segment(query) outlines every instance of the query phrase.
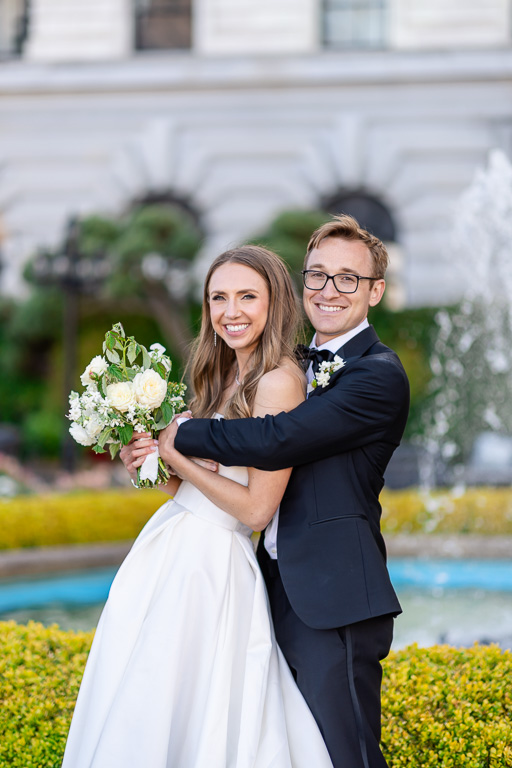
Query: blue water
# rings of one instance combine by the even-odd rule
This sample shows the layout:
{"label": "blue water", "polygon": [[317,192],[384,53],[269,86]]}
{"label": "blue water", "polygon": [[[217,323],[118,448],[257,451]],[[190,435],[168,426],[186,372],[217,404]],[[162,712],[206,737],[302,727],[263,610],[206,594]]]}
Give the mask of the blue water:
{"label": "blue water", "polygon": [[68,605],[88,605],[105,602],[111,584],[118,568],[104,568],[95,570],[83,571],[8,581],[0,581],[0,613],[21,609],[44,606],[53,603],[62,603]]}
{"label": "blue water", "polygon": [[[409,588],[424,590],[442,588],[447,590],[476,589],[494,592],[512,592],[512,560],[504,561],[474,560],[441,560],[397,559],[390,561],[389,568],[393,584],[399,592]],[[100,569],[0,582],[0,614],[15,610],[42,606],[59,603],[74,606],[97,604],[105,601],[117,568],[105,568]]]}
{"label": "blue water", "polygon": [[479,589],[489,591],[512,591],[512,560],[444,560],[399,559],[390,561],[389,570],[393,584],[397,590],[404,587],[415,587],[429,589],[440,587],[447,589]]}

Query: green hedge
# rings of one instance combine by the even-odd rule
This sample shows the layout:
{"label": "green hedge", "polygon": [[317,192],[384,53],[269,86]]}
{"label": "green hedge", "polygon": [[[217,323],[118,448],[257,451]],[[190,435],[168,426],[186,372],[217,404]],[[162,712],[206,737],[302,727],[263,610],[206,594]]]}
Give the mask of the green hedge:
{"label": "green hedge", "polygon": [[5,549],[109,541],[121,541],[135,538],[145,523],[157,508],[170,498],[167,494],[155,490],[139,491],[131,489],[124,491],[82,492],[70,494],[41,496],[20,496],[0,502],[0,549]]}
{"label": "green hedge", "polygon": [[512,535],[512,488],[482,488],[468,488],[463,492],[455,490],[435,490],[427,493],[409,489],[401,491],[383,491],[381,501],[383,509],[382,526],[385,533],[434,533],[438,534],[467,533],[487,535]]}
{"label": "green hedge", "polygon": [[[383,708],[383,747],[391,768],[509,768],[512,764],[512,655],[495,647],[476,646],[461,651],[444,645],[422,650],[413,645],[403,651],[392,653],[384,665]],[[8,622],[0,625],[0,768],[56,768],[60,766],[75,700],[93,633],[66,633],[55,627],[46,628],[32,622],[26,626]]]}
{"label": "green hedge", "polygon": [[[129,489],[120,491],[82,492],[71,494],[40,496],[20,496],[0,502],[0,550],[5,549],[133,539],[156,509],[169,498],[165,493],[154,491],[138,491]],[[512,488],[480,488],[467,490],[464,494],[438,490],[427,495],[414,490],[384,492],[381,497],[383,508],[383,529],[385,533],[475,533],[492,535],[512,535]]]}
{"label": "green hedge", "polygon": [[497,646],[475,646],[469,649],[458,649],[448,646],[435,646],[429,649],[421,649],[415,646],[391,654],[385,665],[383,701],[383,748],[391,768],[497,768],[512,766],[512,652],[502,652]]}

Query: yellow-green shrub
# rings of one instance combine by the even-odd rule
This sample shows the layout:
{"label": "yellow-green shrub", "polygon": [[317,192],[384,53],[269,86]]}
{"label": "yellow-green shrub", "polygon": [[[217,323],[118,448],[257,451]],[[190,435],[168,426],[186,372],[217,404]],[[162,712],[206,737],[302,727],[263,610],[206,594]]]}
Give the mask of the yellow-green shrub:
{"label": "yellow-green shrub", "polygon": [[54,627],[48,628],[32,622],[26,626],[9,623],[0,623],[0,768],[60,768],[66,739],[74,706],[93,633],[66,633]]}
{"label": "yellow-green shrub", "polygon": [[[0,503],[0,549],[133,539],[156,509],[169,498],[165,493],[154,491],[138,491],[124,490],[36,496],[20,496]],[[512,489],[500,488],[469,489],[462,494],[449,491],[437,491],[427,494],[415,490],[395,491],[384,491],[381,498],[383,509],[383,530],[387,533],[414,533],[418,532],[457,533],[461,532],[504,535],[512,535]]]}
{"label": "yellow-green shrub", "polygon": [[[511,768],[512,759],[512,654],[493,647],[474,646],[470,649],[455,649],[445,645],[423,650],[412,646],[404,650],[392,653],[384,664],[383,703],[383,748],[391,768]],[[34,623],[24,626],[9,622],[0,624],[0,768],[57,768],[61,763],[67,733],[81,677],[93,633],[66,633],[55,627],[46,628]]]}
{"label": "yellow-green shrub", "polygon": [[380,497],[383,509],[382,522],[384,533],[474,533],[492,535],[512,535],[512,488],[468,488],[463,492],[455,490],[439,490],[428,492],[422,492],[416,489],[409,489],[401,491],[384,491]]}
{"label": "yellow-green shrub", "polygon": [[83,492],[63,495],[22,496],[0,503],[0,549],[107,541],[120,541],[134,538],[152,514],[169,496],[161,492],[152,490],[138,491],[133,489],[124,491]]}
{"label": "yellow-green shrub", "polygon": [[436,646],[429,649],[420,649],[415,646],[391,654],[385,665],[383,688],[383,748],[391,768],[413,767],[424,768],[499,768],[512,765],[512,652],[503,652],[496,646],[475,646],[470,649],[458,649],[448,646]]}

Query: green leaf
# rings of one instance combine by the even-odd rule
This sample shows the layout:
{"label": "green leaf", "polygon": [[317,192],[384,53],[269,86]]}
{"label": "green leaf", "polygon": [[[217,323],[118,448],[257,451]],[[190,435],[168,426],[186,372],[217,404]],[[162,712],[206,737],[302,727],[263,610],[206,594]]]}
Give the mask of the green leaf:
{"label": "green leaf", "polygon": [[114,324],[112,328],[112,332],[114,332],[119,336],[123,338],[125,338],[126,335],[122,324],[120,322],[115,324]]}
{"label": "green leaf", "polygon": [[108,349],[105,354],[106,354],[107,359],[112,363],[119,363],[121,362],[121,358],[119,354],[114,350],[112,350]]}
{"label": "green leaf", "polygon": [[91,449],[97,454],[99,454],[106,453],[106,452],[103,447],[100,446],[100,445],[96,445]]}
{"label": "green leaf", "polygon": [[120,440],[123,445],[127,445],[130,441],[133,435],[133,427],[130,425],[126,425],[118,427],[118,432]]}
{"label": "green leaf", "polygon": [[162,410],[162,405],[160,408],[156,409],[153,416],[154,424],[155,424],[154,429],[158,431],[163,429],[167,426],[168,422],[164,418]]}
{"label": "green leaf", "polygon": [[109,350],[113,350],[116,344],[117,338],[115,333],[111,331],[109,331],[106,335],[105,340],[106,348]]}
{"label": "green leaf", "polygon": [[153,361],[152,364],[152,368],[160,375],[162,379],[166,380],[167,376],[167,372],[165,368],[161,363]]}
{"label": "green leaf", "polygon": [[108,427],[104,428],[106,429],[103,429],[98,438],[98,442],[97,444],[101,447],[103,447],[108,439],[109,439],[112,433],[112,429]]}
{"label": "green leaf", "polygon": [[112,443],[110,444],[109,445],[109,452],[110,450],[111,459],[114,459],[120,450],[120,445],[117,443]]}
{"label": "green leaf", "polygon": [[138,345],[135,341],[131,341],[128,347],[127,351],[127,355],[129,363],[132,364],[135,360],[138,354],[138,350],[137,349]]}
{"label": "green leaf", "polygon": [[144,369],[148,369],[151,368],[152,362],[152,360],[144,346],[141,346],[141,349],[143,357],[143,365]]}
{"label": "green leaf", "polygon": [[120,381],[124,380],[123,372],[122,369],[117,365],[113,364],[108,367],[108,374],[113,377]]}
{"label": "green leaf", "polygon": [[174,410],[172,406],[168,402],[164,401],[161,405],[162,419],[168,424],[172,419],[174,415]]}

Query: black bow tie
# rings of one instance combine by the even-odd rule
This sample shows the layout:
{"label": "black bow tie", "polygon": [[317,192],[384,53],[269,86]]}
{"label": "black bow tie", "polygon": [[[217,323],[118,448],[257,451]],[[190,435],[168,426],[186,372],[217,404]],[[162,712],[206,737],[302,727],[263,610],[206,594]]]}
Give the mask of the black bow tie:
{"label": "black bow tie", "polygon": [[309,363],[312,363],[315,376],[318,371],[322,362],[334,360],[334,354],[328,350],[321,350],[303,345],[297,345],[296,351],[298,359],[302,363],[305,371],[309,367]]}

